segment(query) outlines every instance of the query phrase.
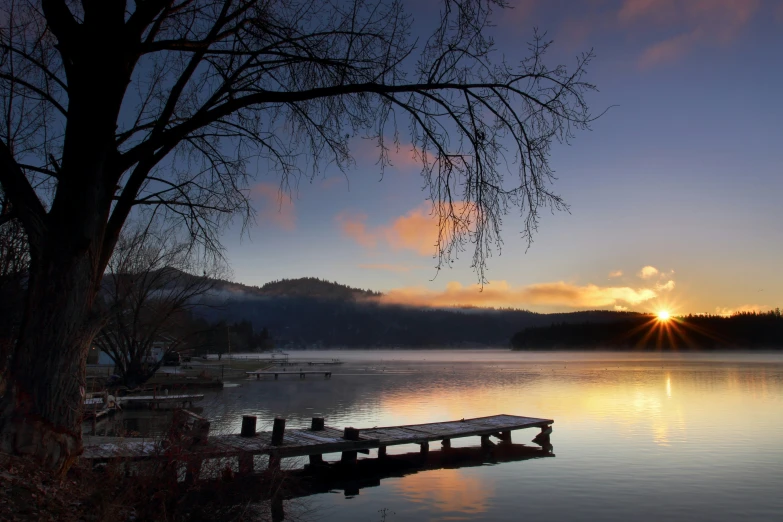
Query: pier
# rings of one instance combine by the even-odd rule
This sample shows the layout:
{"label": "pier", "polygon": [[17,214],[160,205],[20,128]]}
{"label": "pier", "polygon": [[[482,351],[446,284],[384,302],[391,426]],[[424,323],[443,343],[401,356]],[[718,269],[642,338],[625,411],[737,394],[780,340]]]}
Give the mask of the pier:
{"label": "pier", "polygon": [[300,379],[304,379],[309,374],[323,375],[325,379],[330,379],[332,375],[332,371],[319,371],[315,370],[303,371],[290,371],[282,370],[278,371],[270,370],[259,370],[257,371],[249,371],[245,373],[248,375],[255,375],[257,380],[263,375],[274,375],[275,380],[277,380],[279,375],[299,375]]}
{"label": "pier", "polygon": [[146,407],[156,409],[165,404],[184,407],[191,406],[194,402],[202,400],[205,396],[202,394],[182,394],[162,395],[157,394],[153,395],[124,396],[116,398],[116,403],[122,407]]}
{"label": "pier", "polygon": [[86,441],[82,458],[94,461],[105,461],[117,459],[130,461],[169,458],[188,462],[189,467],[199,469],[204,459],[238,457],[240,473],[253,473],[255,455],[269,455],[269,468],[278,468],[282,458],[309,456],[311,465],[322,463],[324,453],[341,453],[340,463],[351,465],[357,462],[357,453],[368,453],[372,449],[377,450],[378,459],[386,458],[386,447],[405,444],[419,444],[421,455],[428,455],[430,442],[439,441],[444,450],[450,450],[452,438],[479,437],[484,449],[497,445],[490,438],[498,439],[498,444],[510,444],[512,431],[530,428],[541,428],[536,439],[547,441],[552,429],[553,420],[509,415],[503,415],[424,424],[359,429],[351,427],[341,429],[325,426],[323,418],[313,418],[310,428],[285,430],[285,419],[276,418],[272,431],[256,432],[256,416],[243,416],[241,434],[209,436],[209,422],[193,414],[182,412],[189,417],[183,423],[192,441],[176,450],[176,457],[168,451],[170,444],[159,441],[124,439]]}

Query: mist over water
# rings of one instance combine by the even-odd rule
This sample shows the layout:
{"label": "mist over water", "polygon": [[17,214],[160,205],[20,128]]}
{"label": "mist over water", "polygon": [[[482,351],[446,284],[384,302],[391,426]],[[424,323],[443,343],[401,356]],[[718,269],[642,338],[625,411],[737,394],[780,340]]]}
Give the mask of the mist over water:
{"label": "mist over water", "polygon": [[[306,426],[312,416],[325,416],[328,425],[366,427],[443,421],[502,413],[555,419],[551,441],[556,457],[455,469],[442,469],[382,480],[379,487],[367,488],[347,498],[341,491],[309,497],[308,505],[317,520],[381,520],[380,509],[387,508],[388,521],[545,519],[550,520],[773,520],[783,512],[783,354],[530,353],[500,350],[430,351],[321,351],[291,352],[291,360],[325,360],[337,356],[346,364],[334,367],[331,381],[318,376],[236,381],[241,385],[208,394],[201,404],[215,431],[238,432],[242,413],[258,415],[260,424],[269,425],[276,414],[287,418],[289,427]],[[538,430],[513,431],[514,442],[528,444]],[[452,440],[454,447],[479,445],[477,437]],[[418,445],[389,447],[390,454],[418,451]],[[329,455],[326,460],[339,460],[339,455]]]}

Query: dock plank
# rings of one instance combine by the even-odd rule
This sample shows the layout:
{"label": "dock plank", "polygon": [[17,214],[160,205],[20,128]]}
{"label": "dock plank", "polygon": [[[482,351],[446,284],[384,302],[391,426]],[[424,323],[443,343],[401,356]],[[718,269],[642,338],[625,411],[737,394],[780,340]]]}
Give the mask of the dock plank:
{"label": "dock plank", "polygon": [[[205,458],[227,457],[240,455],[275,454],[282,457],[313,455],[369,449],[385,446],[417,443],[473,436],[491,435],[500,432],[552,425],[553,420],[509,415],[496,416],[403,426],[376,427],[359,430],[359,440],[348,440],[343,438],[343,430],[327,426],[323,430],[297,429],[286,430],[281,445],[271,446],[271,432],[258,432],[252,437],[242,437],[237,434],[210,436],[207,443],[191,449],[188,453],[197,453]],[[155,458],[165,454],[159,442],[118,439],[116,443],[103,439],[92,444],[86,439],[83,457],[89,459],[127,458],[132,459]]]}

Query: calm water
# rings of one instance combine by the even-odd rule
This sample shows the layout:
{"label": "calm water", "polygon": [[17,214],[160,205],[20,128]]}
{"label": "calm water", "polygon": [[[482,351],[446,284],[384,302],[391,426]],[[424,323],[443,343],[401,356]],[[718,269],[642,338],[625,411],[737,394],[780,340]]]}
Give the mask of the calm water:
{"label": "calm water", "polygon": [[[210,394],[202,404],[215,429],[238,432],[241,414],[255,414],[263,421],[281,415],[294,427],[307,425],[311,416],[325,416],[329,425],[365,427],[441,421],[503,413],[555,419],[551,440],[555,457],[465,468],[426,471],[404,477],[383,479],[379,487],[366,488],[348,497],[341,491],[309,497],[306,505],[316,520],[382,520],[381,509],[387,508],[387,521],[470,520],[598,520],[609,521],[712,520],[783,520],[783,357],[779,354],[666,355],[638,354],[513,353],[506,351],[449,351],[315,352],[292,353],[291,357],[306,360],[339,358],[347,363],[335,368],[331,381],[320,378],[240,381],[238,386]],[[514,443],[528,443],[538,430],[513,431]],[[454,440],[454,446],[478,446],[478,437]],[[389,447],[389,453],[417,452],[418,446]]]}

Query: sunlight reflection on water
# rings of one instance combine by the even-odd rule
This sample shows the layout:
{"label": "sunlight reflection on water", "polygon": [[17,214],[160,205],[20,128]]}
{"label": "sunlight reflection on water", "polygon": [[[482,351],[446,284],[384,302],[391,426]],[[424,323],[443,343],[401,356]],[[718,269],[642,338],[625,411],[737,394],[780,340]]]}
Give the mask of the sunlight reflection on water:
{"label": "sunlight reflection on water", "polygon": [[[332,380],[320,378],[241,381],[241,386],[207,394],[203,411],[217,430],[238,432],[241,414],[255,414],[266,427],[275,415],[285,416],[292,427],[307,425],[311,416],[325,416],[329,425],[365,427],[441,421],[503,413],[555,419],[552,441],[556,457],[457,469],[440,469],[382,481],[380,487],[362,489],[359,495],[325,494],[310,498],[317,520],[380,520],[379,509],[388,508],[387,520],[516,520],[527,518],[554,520],[771,520],[783,515],[783,357],[779,354],[736,355],[521,353],[494,351],[462,351],[294,352],[290,357],[305,360],[339,358],[347,363],[335,368]],[[514,432],[514,443],[527,443],[536,432],[532,430]],[[477,446],[477,438],[454,439],[454,446]],[[414,451],[418,446],[389,447],[389,454]]]}

